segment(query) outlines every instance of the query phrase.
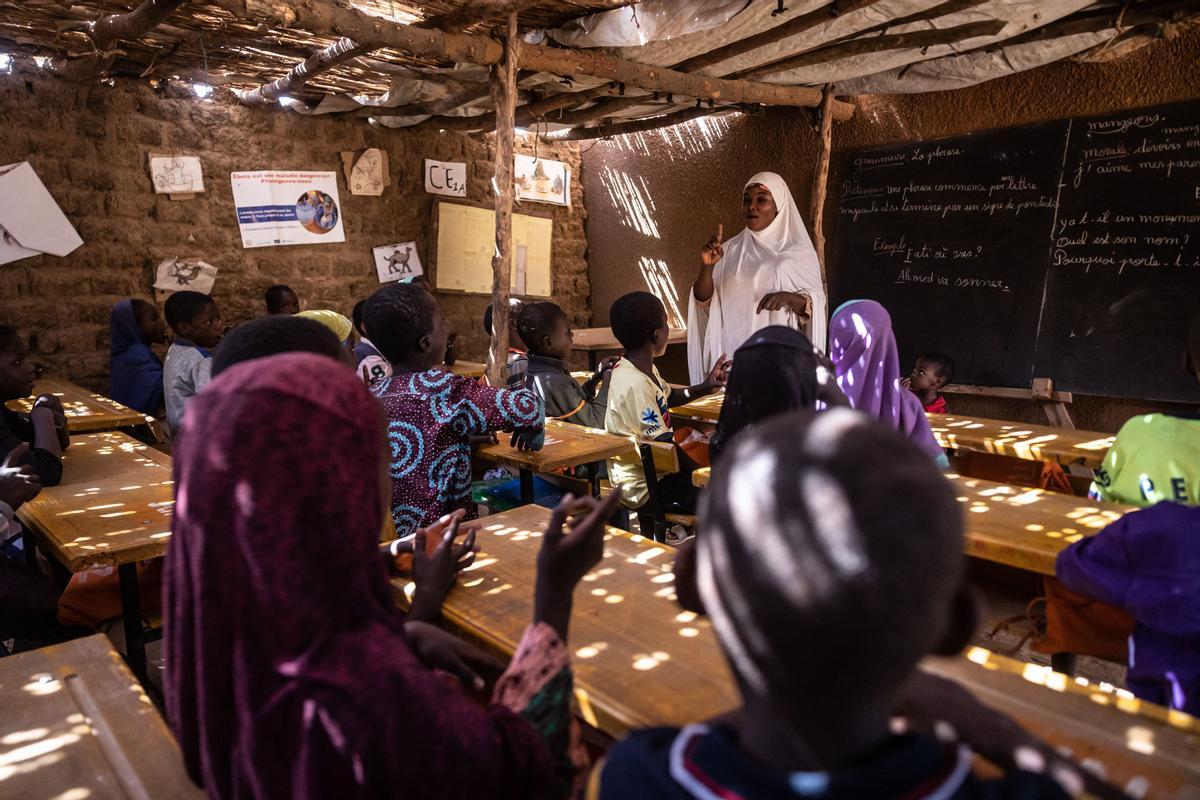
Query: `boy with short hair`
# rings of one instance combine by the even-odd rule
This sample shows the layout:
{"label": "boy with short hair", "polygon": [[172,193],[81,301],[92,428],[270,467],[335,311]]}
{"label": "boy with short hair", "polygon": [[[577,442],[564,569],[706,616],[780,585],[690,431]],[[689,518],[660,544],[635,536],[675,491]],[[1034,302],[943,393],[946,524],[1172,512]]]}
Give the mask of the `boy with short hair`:
{"label": "boy with short hair", "polygon": [[191,291],[182,291],[171,294],[164,306],[164,316],[176,337],[168,351],[164,363],[164,391],[167,427],[173,436],[181,425],[187,400],[201,390],[211,380],[212,352],[222,337],[220,313],[216,303],[208,295]]}
{"label": "boy with short hair", "polygon": [[[652,800],[816,798],[938,798],[942,800],[1068,798],[1061,784],[1080,790],[1090,778],[1004,717],[988,710],[954,684],[922,673],[918,664],[928,654],[956,655],[971,639],[975,608],[964,586],[962,515],[953,490],[930,459],[903,436],[859,412],[841,408],[818,413],[794,411],[742,433],[714,471],[696,545],[695,576],[700,598],[737,682],[742,701],[739,712],[708,722],[636,731],[615,746],[592,774],[587,798]],[[910,711],[913,730],[943,719],[939,732],[893,732],[892,715]],[[972,747],[998,767],[987,779],[974,774]],[[1022,760],[1058,780],[1018,769]],[[925,519],[920,536],[912,536],[911,518]]]}
{"label": "boy with short hair", "polygon": [[949,356],[938,353],[926,353],[917,358],[909,377],[902,382],[903,386],[917,395],[926,413],[947,413],[947,403],[945,397],[938,392],[953,379],[954,363]]}
{"label": "boy with short hair", "polygon": [[300,312],[300,305],[298,297],[292,289],[285,285],[273,285],[266,290],[264,299],[268,315],[287,314],[295,314]]}
{"label": "boy with short hair", "polygon": [[502,430],[513,431],[512,445],[525,450],[540,450],[544,436],[544,409],[539,397],[529,389],[509,390],[483,386],[472,379],[441,370],[448,334],[445,322],[433,295],[415,285],[391,284],[380,288],[369,298],[363,312],[365,328],[375,346],[390,362],[392,375],[371,387],[385,411],[391,460],[389,469],[392,480],[391,510],[397,536],[405,536],[460,508],[470,515],[471,437]]}
{"label": "boy with short hair", "polygon": [[326,356],[339,361],[348,360],[348,354],[333,332],[328,327],[310,319],[295,315],[273,315],[252,320],[239,325],[223,338],[220,348],[211,360],[211,377],[215,378],[225,370],[239,363],[284,353],[307,352]]}
{"label": "boy with short hair", "polygon": [[[1089,494],[1091,498],[1142,506],[1150,506],[1163,501],[1171,501],[1188,505],[1200,505],[1200,410],[1192,413],[1155,413],[1133,417],[1122,426],[1101,465],[1095,471]],[[1190,321],[1185,341],[1184,367],[1190,375],[1200,381],[1200,314],[1196,314]]]}
{"label": "boy with short hair", "polygon": [[[525,387],[528,365],[528,345],[522,337],[517,322],[522,306],[521,300],[510,298],[508,351],[505,367],[503,372],[506,386],[511,389]],[[483,318],[483,327],[489,339],[493,336],[493,308],[490,303],[485,310]]]}
{"label": "boy with short hair", "polygon": [[29,414],[13,412],[5,407],[8,401],[29,397],[34,389],[35,370],[23,340],[13,328],[0,324],[0,461],[24,443],[28,446],[13,467],[30,467],[42,486],[54,486],[60,482],[62,475],[61,453],[70,443],[65,413],[60,398],[50,394],[44,394],[37,397]]}
{"label": "boy with short hair", "polygon": [[604,359],[592,376],[581,386],[564,363],[573,342],[573,332],[565,312],[553,302],[538,302],[522,306],[516,325],[522,340],[528,348],[527,386],[537,392],[545,404],[547,417],[594,428],[604,428],[607,406],[608,378],[619,357],[615,356]]}
{"label": "boy with short hair", "polygon": [[[616,300],[610,309],[610,326],[625,352],[612,370],[609,386],[605,425],[607,432],[635,440],[641,438],[672,442],[669,408],[716,392],[725,385],[730,364],[725,355],[720,357],[703,383],[681,389],[673,388],[663,380],[654,364],[654,359],[663,355],[668,345],[669,327],[665,308],[658,298],[647,292],[632,292]],[[681,472],[659,478],[658,482],[666,506],[681,513],[692,513],[695,509],[697,493],[691,481],[691,473],[699,466],[676,445]],[[611,482],[623,490],[623,503],[631,508],[641,508],[648,498],[646,478],[639,458],[625,461],[608,461],[608,472]]]}

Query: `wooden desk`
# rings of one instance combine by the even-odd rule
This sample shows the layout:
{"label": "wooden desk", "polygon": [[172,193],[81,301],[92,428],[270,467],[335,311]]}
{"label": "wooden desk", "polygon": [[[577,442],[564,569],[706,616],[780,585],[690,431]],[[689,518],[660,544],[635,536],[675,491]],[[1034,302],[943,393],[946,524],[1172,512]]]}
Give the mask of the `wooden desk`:
{"label": "wooden desk", "polygon": [[[1048,426],[1014,423],[1005,421],[937,414],[927,414],[934,436],[942,447],[950,449],[969,449],[1012,456],[1026,460],[1040,460],[1067,466],[1078,465],[1093,469],[1099,466],[1116,436],[1097,432],[1052,428]],[[672,418],[696,419],[713,422],[719,419],[724,397],[723,391],[671,409]]]}
{"label": "wooden desk", "polygon": [[136,561],[164,556],[170,534],[174,502],[171,458],[118,431],[74,436],[63,458],[63,482],[58,486],[44,488],[35,499],[21,506],[16,514],[32,534],[42,551],[72,573],[104,566],[116,566],[120,580],[127,651],[131,667],[139,679],[146,677],[144,649],[146,637],[142,629],[136,570]]}
{"label": "wooden desk", "polygon": [[1071,430],[981,418],[974,418],[937,414],[927,414],[932,430],[940,445],[950,449],[967,449],[1012,456],[1027,460],[1040,460],[1067,466],[1078,465],[1093,469],[1099,466],[1115,440],[1115,435],[1081,430]]}
{"label": "wooden desk", "polygon": [[[968,555],[1050,576],[1055,575],[1055,558],[1067,545],[1093,534],[1136,508],[1132,506],[1089,499],[1058,493],[948,474],[957,494],[957,499],[964,505],[965,551]],[[702,468],[693,472],[693,484],[699,487],[707,486],[711,478],[711,468]]]}
{"label": "wooden desk", "polygon": [[0,795],[13,798],[87,798],[94,800],[125,798],[204,798],[204,793],[189,780],[178,748],[168,727],[104,636],[97,635],[0,659],[0,690],[5,710],[0,726]]}
{"label": "wooden desk", "polygon": [[[673,549],[610,527],[606,536],[604,560],[576,588],[570,640],[578,708],[586,721],[616,738],[639,726],[693,723],[728,711],[740,701],[708,620],[680,609],[673,598]],[[1150,797],[1175,797],[1174,789],[1200,782],[1200,722],[1187,715],[1143,703],[1109,687],[1096,687],[975,648],[963,659],[927,659],[922,667],[964,683],[985,702],[1009,714],[1055,745],[1071,747],[1078,758],[1100,758],[1117,786],[1139,775],[1151,779]],[[460,632],[497,653],[510,657],[531,618],[537,547],[549,521],[549,511],[532,505],[486,518],[477,540],[481,550],[476,562],[445,601],[444,618]],[[404,604],[406,580],[393,581],[396,598]],[[1145,755],[1146,742],[1153,743],[1154,756]]]}
{"label": "wooden desk", "polygon": [[61,379],[43,379],[35,382],[33,396],[8,402],[7,406],[10,410],[26,413],[31,410],[35,398],[42,394],[52,394],[59,397],[64,407],[70,433],[112,430],[119,428],[145,424],[147,420],[145,415],[103,396]]}
{"label": "wooden desk", "polygon": [[678,418],[698,420],[715,423],[719,419],[725,395],[724,391],[719,391],[693,401],[684,405],[669,409],[672,419]]}
{"label": "wooden desk", "polygon": [[548,419],[546,425],[545,443],[539,452],[523,452],[510,446],[511,434],[498,434],[499,443],[477,447],[474,453],[476,457],[518,469],[520,473],[522,502],[533,503],[533,475],[583,465],[592,465],[592,481],[594,494],[598,477],[594,465],[607,459],[636,451],[629,439],[609,434],[601,430]]}
{"label": "wooden desk", "polygon": [[457,360],[454,365],[441,365],[441,367],[457,375],[476,378],[484,376],[486,369],[485,363]]}
{"label": "wooden desk", "polygon": [[[594,371],[598,362],[598,353],[602,351],[619,351],[623,348],[609,327],[596,328],[574,329],[572,349],[577,350],[588,351],[589,368]],[[670,328],[667,344],[678,344],[687,342],[687,329]]]}

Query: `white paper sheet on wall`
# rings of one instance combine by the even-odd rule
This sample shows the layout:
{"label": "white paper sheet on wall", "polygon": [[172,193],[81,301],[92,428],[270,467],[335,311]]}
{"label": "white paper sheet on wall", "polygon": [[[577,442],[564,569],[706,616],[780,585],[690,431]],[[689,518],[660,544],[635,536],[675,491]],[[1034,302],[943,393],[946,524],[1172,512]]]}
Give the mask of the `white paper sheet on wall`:
{"label": "white paper sheet on wall", "polygon": [[0,168],[0,265],[43,253],[64,257],[82,245],[83,241],[28,162],[20,162]]}
{"label": "white paper sheet on wall", "polygon": [[201,164],[198,157],[181,155],[161,155],[151,154],[149,158],[151,175],[154,183],[156,193],[165,194],[189,194],[205,191]]}

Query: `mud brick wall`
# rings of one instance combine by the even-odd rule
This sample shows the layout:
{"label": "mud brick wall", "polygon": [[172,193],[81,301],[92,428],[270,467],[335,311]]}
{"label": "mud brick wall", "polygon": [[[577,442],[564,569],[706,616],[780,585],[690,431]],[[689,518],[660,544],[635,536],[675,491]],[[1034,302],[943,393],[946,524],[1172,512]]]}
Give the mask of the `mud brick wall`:
{"label": "mud brick wall", "polygon": [[[213,294],[228,325],[263,314],[263,291],[275,282],[293,286],[306,308],[332,308],[349,316],[354,303],[379,287],[371,251],[374,246],[416,239],[422,265],[431,264],[431,214],[435,197],[423,191],[423,159],[467,162],[469,202],[492,202],[494,136],[382,129],[361,120],[302,116],[276,108],[248,109],[229,99],[205,102],[180,88],[160,93],[139,82],[118,81],[115,86],[70,83],[16,63],[12,74],[0,76],[0,118],[4,119],[0,164],[29,161],[85,242],[67,257],[38,256],[0,266],[0,323],[14,326],[30,341],[34,358],[55,375],[106,391],[109,354],[108,318],[113,303],[130,296],[153,300],[154,269],[161,260],[172,257],[199,258],[219,268]],[[236,221],[229,175],[236,170],[337,170],[346,243],[243,249]],[[532,202],[532,211],[554,216],[553,296],[578,327],[590,324],[583,187],[578,146],[540,143],[538,155],[568,162],[574,174],[570,208]],[[148,168],[149,152],[193,154],[201,159],[207,191],[188,202],[154,194]],[[480,324],[487,297],[439,294],[440,305],[460,339],[459,358],[483,361],[488,342]],[[342,173],[340,151],[384,148],[390,161],[390,184],[381,197],[351,196]],[[533,154],[533,139],[517,136],[517,151]]]}

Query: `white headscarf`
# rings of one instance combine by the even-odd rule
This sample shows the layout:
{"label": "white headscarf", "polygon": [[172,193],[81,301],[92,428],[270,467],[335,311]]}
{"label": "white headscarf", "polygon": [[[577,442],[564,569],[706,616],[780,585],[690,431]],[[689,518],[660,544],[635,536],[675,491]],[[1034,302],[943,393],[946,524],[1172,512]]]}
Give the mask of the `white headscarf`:
{"label": "white headscarf", "polygon": [[[827,302],[818,259],[786,181],[774,172],[761,172],[750,178],[745,187],[760,184],[769,189],[777,209],[777,217],[761,233],[745,229],[724,243],[724,255],[713,270],[714,294],[708,304],[697,303],[693,292],[689,291],[688,342],[689,365],[692,383],[701,383],[721,355],[731,356],[737,348],[757,330],[772,325],[783,325],[804,331],[819,352],[826,351]],[[809,323],[801,325],[790,310],[754,313],[763,295],[779,291],[807,293],[812,299],[812,316]]]}

